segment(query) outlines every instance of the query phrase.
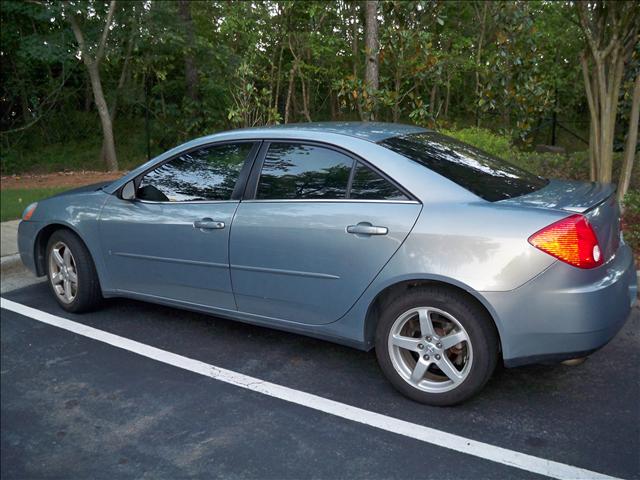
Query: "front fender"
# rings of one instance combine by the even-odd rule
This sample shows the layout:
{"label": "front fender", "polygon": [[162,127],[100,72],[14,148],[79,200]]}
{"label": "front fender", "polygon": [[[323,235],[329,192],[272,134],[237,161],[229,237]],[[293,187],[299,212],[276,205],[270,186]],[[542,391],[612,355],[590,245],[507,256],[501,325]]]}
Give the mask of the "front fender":
{"label": "front fender", "polygon": [[52,197],[40,202],[31,220],[20,222],[18,236],[19,251],[24,264],[37,275],[44,275],[46,271],[43,260],[44,247],[49,236],[58,228],[65,228],[74,232],[85,244],[93,260],[102,288],[106,290],[109,286],[109,280],[100,245],[98,222],[100,212],[109,195],[101,191],[93,191],[71,195]]}

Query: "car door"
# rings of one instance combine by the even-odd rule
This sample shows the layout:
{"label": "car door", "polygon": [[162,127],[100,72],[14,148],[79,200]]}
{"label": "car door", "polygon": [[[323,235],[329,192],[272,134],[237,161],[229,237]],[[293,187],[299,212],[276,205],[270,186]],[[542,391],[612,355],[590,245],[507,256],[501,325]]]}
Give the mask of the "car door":
{"label": "car door", "polygon": [[403,242],[413,226],[422,206],[390,180],[350,154],[330,146],[306,143],[274,141],[264,143],[254,167],[244,200],[238,207],[231,232],[230,247],[231,276],[237,305],[240,311],[298,323],[321,324],[333,322],[345,314]]}
{"label": "car door", "polygon": [[105,205],[100,216],[101,241],[110,280],[118,290],[149,297],[179,301],[201,306],[236,309],[230,281],[228,249],[230,226],[244,186],[243,178],[247,176],[259,145],[254,142],[237,142],[198,147],[185,152],[143,174],[135,180],[135,200],[123,200],[120,195],[113,195]]}

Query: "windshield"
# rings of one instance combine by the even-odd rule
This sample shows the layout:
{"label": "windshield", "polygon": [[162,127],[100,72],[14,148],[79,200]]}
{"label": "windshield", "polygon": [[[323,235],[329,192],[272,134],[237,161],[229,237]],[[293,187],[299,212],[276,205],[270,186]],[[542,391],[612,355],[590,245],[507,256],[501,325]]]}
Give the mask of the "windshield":
{"label": "windshield", "polygon": [[488,201],[498,201],[523,195],[538,190],[547,185],[547,180],[532,174],[486,152],[447,136],[434,132],[425,132],[384,139],[379,144],[425,166]]}

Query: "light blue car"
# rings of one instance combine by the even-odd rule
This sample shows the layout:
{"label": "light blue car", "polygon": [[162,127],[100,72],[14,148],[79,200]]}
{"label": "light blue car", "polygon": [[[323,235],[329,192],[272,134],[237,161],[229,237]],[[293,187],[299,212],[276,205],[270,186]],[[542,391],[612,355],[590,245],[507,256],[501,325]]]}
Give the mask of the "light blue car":
{"label": "light blue car", "polygon": [[373,123],[316,123],[231,131],[197,139],[164,153],[114,182],[74,190],[28,206],[19,229],[19,248],[23,263],[38,275],[47,275],[52,293],[65,311],[80,312],[95,308],[103,297],[130,297],[308,335],[367,350],[374,348],[383,372],[398,390],[416,401],[437,405],[457,404],[478,392],[487,382],[499,360],[509,367],[543,361],[558,361],[585,356],[607,343],[622,327],[638,294],[632,252],[622,239],[613,186],[603,184],[547,180],[521,170],[472,147],[432,131],[405,125]]}

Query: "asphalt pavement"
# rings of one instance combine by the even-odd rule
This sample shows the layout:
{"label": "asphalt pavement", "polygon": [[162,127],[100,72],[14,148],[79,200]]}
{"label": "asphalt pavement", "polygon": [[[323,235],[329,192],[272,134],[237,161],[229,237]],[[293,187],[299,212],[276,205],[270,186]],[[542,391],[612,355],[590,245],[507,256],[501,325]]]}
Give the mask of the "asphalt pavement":
{"label": "asphalt pavement", "polygon": [[[451,450],[247,390],[146,358],[2,309],[1,332],[1,478],[182,478],[187,476],[221,478],[537,478],[531,472]],[[384,379],[372,354],[309,338],[176,309],[121,299],[107,300],[101,310],[85,315],[72,315],[60,310],[43,282],[3,294],[3,298],[183,356],[345,404],[503,448],[621,478],[640,479],[640,312],[637,308],[616,339],[579,366],[543,365],[498,370],[483,392],[469,403],[453,408],[427,407],[402,397]]]}

